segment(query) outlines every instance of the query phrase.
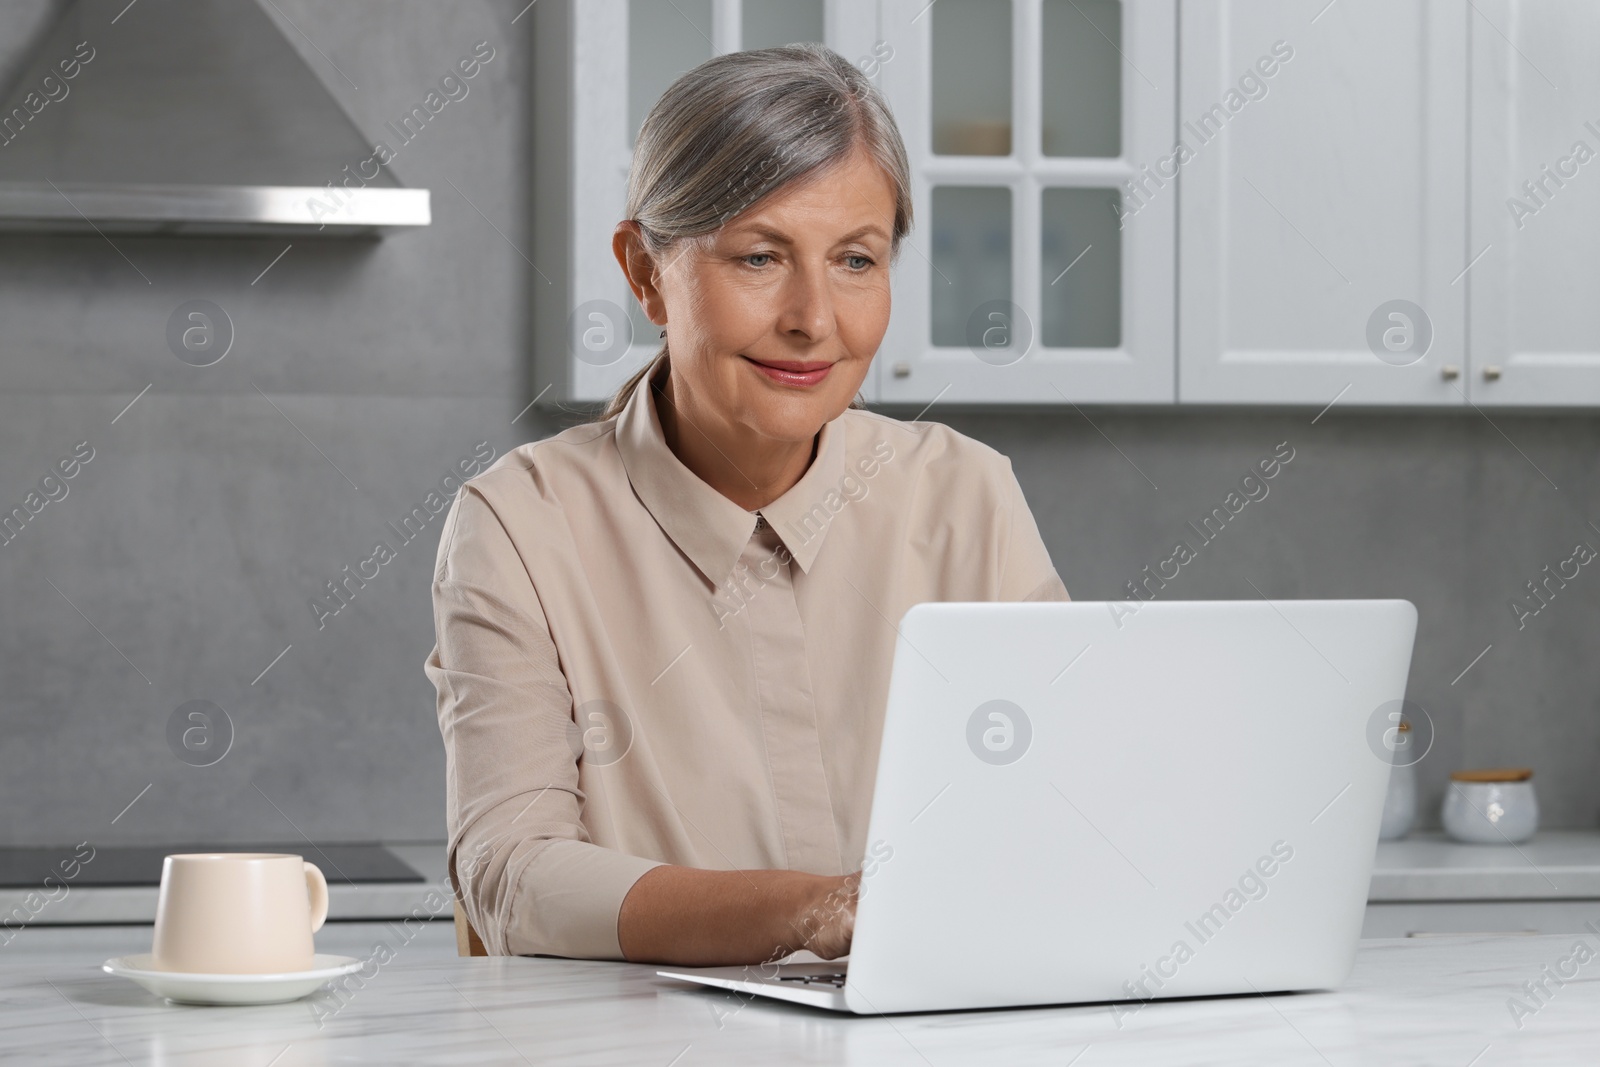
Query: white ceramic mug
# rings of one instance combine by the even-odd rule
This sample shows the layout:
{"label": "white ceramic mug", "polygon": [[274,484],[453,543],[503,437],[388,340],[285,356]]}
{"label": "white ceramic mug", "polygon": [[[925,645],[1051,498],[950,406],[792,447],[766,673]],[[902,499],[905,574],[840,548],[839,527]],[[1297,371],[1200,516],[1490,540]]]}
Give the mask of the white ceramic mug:
{"label": "white ceramic mug", "polygon": [[154,969],[178,972],[214,974],[262,974],[306,971],[314,966],[313,932],[322,927],[328,912],[327,885],[321,870],[298,855],[258,853],[201,853],[166,856],[160,885],[152,952]]}

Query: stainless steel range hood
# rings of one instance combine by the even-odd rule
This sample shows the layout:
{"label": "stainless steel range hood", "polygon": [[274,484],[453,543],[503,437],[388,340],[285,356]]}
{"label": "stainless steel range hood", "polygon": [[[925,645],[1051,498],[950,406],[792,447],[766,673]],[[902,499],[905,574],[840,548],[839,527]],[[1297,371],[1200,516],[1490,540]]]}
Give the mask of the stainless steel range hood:
{"label": "stainless steel range hood", "polygon": [[[402,187],[386,165],[432,116],[421,107],[377,142],[365,136],[266,9],[253,0],[68,0],[0,95],[0,230],[178,234],[301,234],[317,236],[371,236],[430,223],[429,191]],[[312,62],[342,75],[319,55]]]}

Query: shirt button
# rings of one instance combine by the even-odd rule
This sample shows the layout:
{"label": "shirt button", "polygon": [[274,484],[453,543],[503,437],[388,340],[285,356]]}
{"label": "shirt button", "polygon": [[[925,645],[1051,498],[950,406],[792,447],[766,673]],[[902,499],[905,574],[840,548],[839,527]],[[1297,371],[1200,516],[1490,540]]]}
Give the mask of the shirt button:
{"label": "shirt button", "polygon": [[766,527],[766,519],[758,512],[755,529],[759,531]]}

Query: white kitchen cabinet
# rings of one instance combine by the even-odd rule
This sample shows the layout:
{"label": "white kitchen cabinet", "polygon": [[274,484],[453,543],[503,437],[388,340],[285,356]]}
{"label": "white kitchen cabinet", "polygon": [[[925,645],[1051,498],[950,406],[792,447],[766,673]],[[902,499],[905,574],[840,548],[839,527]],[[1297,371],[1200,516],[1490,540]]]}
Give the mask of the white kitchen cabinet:
{"label": "white kitchen cabinet", "polygon": [[1125,207],[1125,184],[1139,177],[1138,167],[1170,147],[1176,74],[1174,3],[1165,0],[882,0],[880,34],[894,55],[881,68],[881,87],[894,110],[912,165],[917,222],[895,270],[893,317],[875,364],[879,400],[929,405],[1093,402],[1170,403],[1175,399],[1173,356],[1175,197],[1170,189],[1131,218]]}
{"label": "white kitchen cabinet", "polygon": [[[678,75],[716,54],[817,37],[849,58],[872,58],[878,17],[875,0],[548,0],[533,7],[535,47],[534,274],[533,322],[535,399],[544,404],[603,401],[659,349],[659,333],[639,311],[610,247],[614,228],[625,216],[626,182],[637,130],[647,108]],[[870,378],[862,392],[871,401],[874,383]]]}
{"label": "white kitchen cabinet", "polygon": [[1173,398],[1173,269],[1176,199],[1169,191],[1133,218],[1121,218],[1125,185],[1170,142],[1176,73],[1173,0],[885,0],[570,0],[537,6],[535,267],[535,383],[549,402],[602,400],[656,350],[658,338],[626,287],[610,250],[611,232],[622,215],[631,144],[644,110],[678,74],[715,53],[782,42],[820,25],[824,42],[861,65],[889,97],[911,156],[918,218],[895,271],[895,315],[863,391],[867,399],[906,402],[1171,402]]}
{"label": "white kitchen cabinet", "polygon": [[1471,247],[1478,261],[1469,274],[1471,362],[1468,395],[1481,406],[1592,406],[1600,404],[1600,267],[1594,240],[1600,229],[1600,68],[1594,53],[1600,37],[1600,5],[1584,0],[1477,0],[1472,22]]}
{"label": "white kitchen cabinet", "polygon": [[1179,35],[1181,82],[1178,136],[1191,152],[1179,169],[1179,401],[1187,403],[1395,404],[1462,405],[1467,247],[1465,200],[1467,37],[1472,8],[1450,0],[1216,0],[1182,5]]}
{"label": "white kitchen cabinet", "polygon": [[868,400],[925,406],[1095,403],[1395,406],[1600,406],[1600,263],[1588,246],[1600,223],[1600,75],[1584,47],[1600,37],[1600,5],[1580,0],[1194,0],[786,0],[547,0],[531,10],[536,22],[535,391],[544,403],[601,401],[658,348],[657,330],[643,318],[610,251],[612,229],[621,218],[632,142],[645,109],[678,74],[718,52],[818,37],[865,68],[892,104],[910,155],[917,220],[894,271],[894,315],[863,392]]}

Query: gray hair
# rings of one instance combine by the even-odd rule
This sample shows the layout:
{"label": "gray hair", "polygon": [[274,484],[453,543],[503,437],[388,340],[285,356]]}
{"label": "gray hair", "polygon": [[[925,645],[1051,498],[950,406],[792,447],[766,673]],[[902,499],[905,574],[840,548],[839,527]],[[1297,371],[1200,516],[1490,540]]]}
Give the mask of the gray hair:
{"label": "gray hair", "polygon": [[[681,241],[702,246],[721,226],[775,192],[844,160],[859,144],[882,169],[896,190],[890,261],[896,258],[913,221],[909,163],[903,142],[887,102],[859,68],[831,49],[813,42],[724,54],[705,61],[678,78],[653,105],[640,130],[629,175],[626,211],[638,224],[645,247],[658,261]],[[595,420],[601,421],[619,414],[639,381],[657,361],[652,358],[619,389]],[[669,358],[665,340],[656,356]],[[865,407],[859,393],[850,406]]]}

